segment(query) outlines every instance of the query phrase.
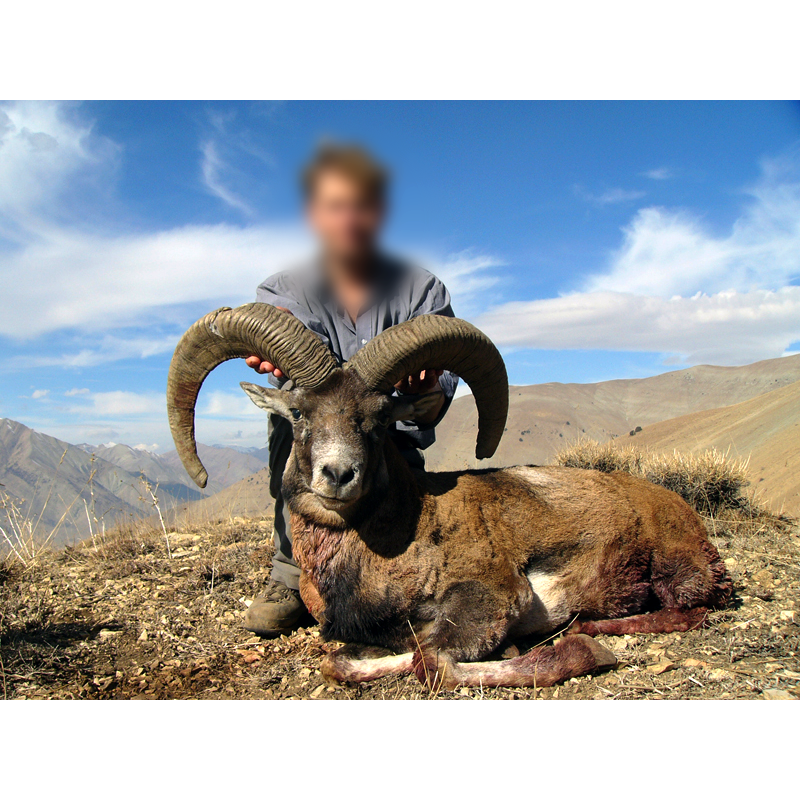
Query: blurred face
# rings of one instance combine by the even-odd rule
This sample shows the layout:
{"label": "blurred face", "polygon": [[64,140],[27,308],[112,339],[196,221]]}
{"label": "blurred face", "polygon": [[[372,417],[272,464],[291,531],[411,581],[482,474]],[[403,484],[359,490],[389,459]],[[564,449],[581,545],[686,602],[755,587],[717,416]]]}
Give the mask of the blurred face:
{"label": "blurred face", "polygon": [[374,252],[384,216],[384,210],[381,204],[366,195],[356,182],[345,175],[335,171],[326,171],[318,176],[314,190],[307,204],[307,217],[310,226],[320,241],[323,251],[337,261],[345,263],[355,263],[362,261]]}

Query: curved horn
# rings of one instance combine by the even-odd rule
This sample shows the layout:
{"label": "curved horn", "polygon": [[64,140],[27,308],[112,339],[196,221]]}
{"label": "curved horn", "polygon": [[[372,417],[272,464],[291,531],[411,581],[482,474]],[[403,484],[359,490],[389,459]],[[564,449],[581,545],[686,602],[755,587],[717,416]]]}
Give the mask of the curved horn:
{"label": "curved horn", "polygon": [[509,404],[508,378],[502,357],[490,339],[478,329],[464,320],[436,315],[424,315],[392,327],[373,339],[352,357],[345,367],[355,370],[371,389],[391,393],[395,384],[405,376],[424,369],[445,369],[453,372],[465,380],[472,390],[479,414],[479,428],[476,446],[476,456],[481,459],[491,457],[496,450],[504,430]]}
{"label": "curved horn", "polygon": [[314,388],[323,382],[339,367],[331,352],[316,335],[290,314],[264,303],[253,303],[234,308],[221,308],[203,317],[192,325],[178,343],[170,365],[167,386],[167,406],[169,422],[176,449],[187,472],[199,487],[204,488],[209,477],[198,456],[195,435],[195,406],[200,387],[210,372],[224,361],[256,354],[277,365],[299,387]]}

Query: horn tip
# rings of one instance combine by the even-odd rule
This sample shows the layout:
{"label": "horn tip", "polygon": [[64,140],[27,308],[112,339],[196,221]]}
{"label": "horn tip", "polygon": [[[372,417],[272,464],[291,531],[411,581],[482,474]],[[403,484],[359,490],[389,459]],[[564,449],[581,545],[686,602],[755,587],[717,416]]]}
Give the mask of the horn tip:
{"label": "horn tip", "polygon": [[204,489],[207,485],[208,479],[208,475],[206,470],[202,468],[202,471],[195,476],[192,476],[194,481],[199,488]]}
{"label": "horn tip", "polygon": [[488,446],[484,444],[478,444],[476,447],[475,454],[477,459],[482,460],[490,458],[495,454],[498,445],[492,446]]}

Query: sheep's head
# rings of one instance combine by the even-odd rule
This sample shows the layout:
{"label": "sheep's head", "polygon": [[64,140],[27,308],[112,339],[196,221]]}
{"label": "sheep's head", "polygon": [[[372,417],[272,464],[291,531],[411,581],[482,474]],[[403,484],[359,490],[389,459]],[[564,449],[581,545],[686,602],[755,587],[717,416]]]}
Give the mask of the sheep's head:
{"label": "sheep's head", "polygon": [[436,401],[436,396],[393,397],[371,390],[353,370],[336,370],[322,386],[315,389],[294,388],[290,391],[266,388],[250,383],[241,383],[242,387],[256,405],[287,420],[292,426],[294,440],[292,457],[287,466],[283,491],[291,505],[293,500],[312,512],[318,504],[330,512],[345,513],[374,488],[385,486],[388,478],[384,455],[384,442],[388,426],[399,420],[412,420],[427,413]]}
{"label": "sheep's head", "polygon": [[[188,473],[201,488],[207,484],[207,473],[197,454],[194,426],[196,399],[206,376],[223,361],[255,354],[279,366],[297,387],[291,392],[248,386],[245,391],[262,406],[291,420],[295,426],[295,448],[299,459],[305,451],[310,488],[315,492],[343,502],[362,493],[369,466],[368,452],[383,435],[382,428],[394,419],[411,419],[424,411],[426,400],[420,406],[390,398],[394,385],[404,377],[424,369],[446,369],[462,377],[472,389],[480,418],[475,456],[484,459],[494,454],[503,432],[508,410],[508,380],[502,357],[489,339],[472,325],[460,319],[431,315],[418,317],[388,329],[368,343],[342,368],[322,341],[296,318],[267,304],[253,303],[234,309],[222,308],[200,319],[182,336],[171,361],[167,389],[168,416],[176,449]],[[329,460],[341,472],[336,493],[330,493],[330,482],[321,471]],[[356,420],[363,419],[361,433],[356,432]],[[326,448],[337,456],[321,456]]]}

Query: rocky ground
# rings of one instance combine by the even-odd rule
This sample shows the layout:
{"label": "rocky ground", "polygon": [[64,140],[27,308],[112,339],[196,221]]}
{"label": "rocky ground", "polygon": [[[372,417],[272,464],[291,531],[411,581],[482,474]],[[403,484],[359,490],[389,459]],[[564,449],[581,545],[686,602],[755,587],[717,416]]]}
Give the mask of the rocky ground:
{"label": "rocky ground", "polygon": [[[321,657],[337,644],[324,642],[313,623],[288,637],[268,641],[253,637],[241,627],[242,614],[269,574],[271,519],[233,519],[228,522],[184,528],[169,534],[169,553],[163,533],[150,529],[129,529],[79,547],[42,553],[27,569],[8,561],[0,571],[0,690],[7,699],[47,698],[158,699],[181,698],[392,699],[430,696],[413,677],[389,679],[355,687],[326,685],[319,672]],[[792,523],[771,516],[731,514],[708,522],[714,540],[736,582],[736,606],[713,614],[708,628],[684,634],[602,637],[603,643],[618,655],[618,668],[600,676],[579,678],[554,688],[440,691],[438,699],[656,699],[717,698],[800,699],[800,531]]]}

